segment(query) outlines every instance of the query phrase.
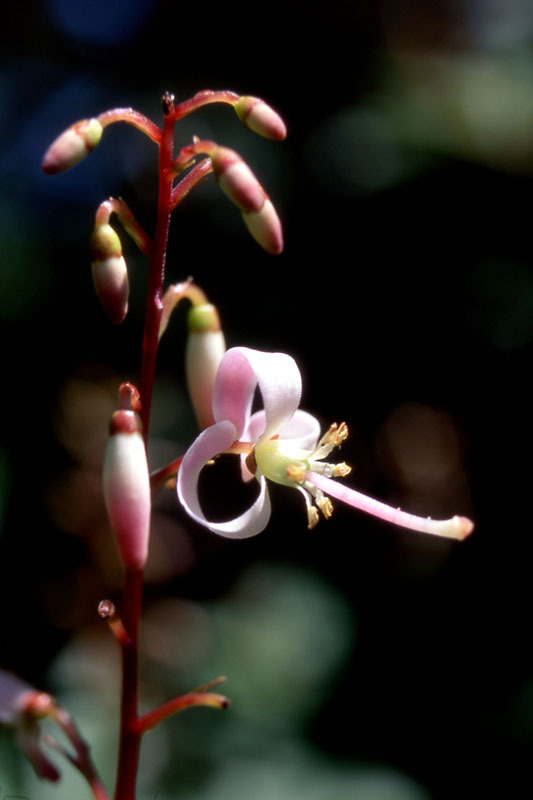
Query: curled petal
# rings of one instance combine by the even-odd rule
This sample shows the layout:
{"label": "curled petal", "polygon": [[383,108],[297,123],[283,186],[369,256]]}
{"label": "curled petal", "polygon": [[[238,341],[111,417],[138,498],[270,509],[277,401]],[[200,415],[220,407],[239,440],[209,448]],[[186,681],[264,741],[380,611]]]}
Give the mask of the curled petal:
{"label": "curled petal", "polygon": [[311,414],[305,411],[298,409],[290,420],[280,431],[280,439],[290,439],[295,448],[299,448],[312,451],[316,448],[321,431],[320,424],[318,420]]}
{"label": "curled petal", "polygon": [[184,456],[178,475],[177,487],[178,497],[187,512],[192,518],[212,531],[226,537],[238,539],[253,536],[261,532],[266,526],[270,517],[270,503],[264,476],[260,480],[260,493],[253,505],[241,515],[226,522],[212,522],[207,520],[201,508],[198,495],[198,480],[201,471],[207,461],[226,450],[237,437],[235,426],[227,419],[209,427],[200,434]]}
{"label": "curled petal", "polygon": [[284,426],[292,419],[298,407],[301,395],[301,375],[294,359],[283,353],[268,353],[247,348],[238,347],[230,349],[221,360],[215,383],[213,401],[213,412],[215,421],[230,420],[236,428],[236,438],[241,438],[248,421],[255,389],[258,384],[262,395],[265,413],[265,426],[259,438],[267,439],[279,433]]}

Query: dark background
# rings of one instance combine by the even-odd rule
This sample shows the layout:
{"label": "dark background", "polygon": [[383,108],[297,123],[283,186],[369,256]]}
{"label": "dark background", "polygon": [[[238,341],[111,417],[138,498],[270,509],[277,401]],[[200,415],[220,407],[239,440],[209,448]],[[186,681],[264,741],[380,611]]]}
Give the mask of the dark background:
{"label": "dark background", "polygon": [[[238,797],[229,765],[239,751],[241,774],[268,798],[299,797],[312,761],[346,782],[335,790],[339,798],[452,798],[498,792],[508,796],[529,779],[533,725],[533,671],[529,653],[531,542],[528,448],[530,399],[527,376],[533,335],[530,204],[533,161],[533,12],[519,2],[484,4],[477,2],[335,2],[319,7],[282,3],[81,2],[54,1],[12,4],[4,20],[1,75],[0,228],[3,405],[1,582],[0,665],[63,697],[60,663],[75,664],[75,646],[90,630],[93,660],[107,634],[94,618],[101,597],[120,599],[121,573],[103,512],[99,481],[106,426],[120,380],[136,378],[142,320],[145,260],[123,236],[132,282],[131,312],[121,329],[108,324],[91,289],[88,246],[94,211],[106,196],[123,196],[150,232],[156,191],[155,148],[134,129],[112,125],[91,157],[71,172],[50,179],[40,172],[40,158],[50,141],[70,123],[112,107],[131,105],[159,122],[161,91],[172,90],[180,101],[205,87],[261,96],[284,116],[290,133],[285,143],[267,143],[242,127],[229,107],[209,106],[177,128],[178,143],[186,144],[195,133],[235,148],[249,161],[279,210],[285,228],[286,251],[275,259],[260,251],[215,183],[202,186],[176,213],[169,243],[167,281],[193,275],[219,309],[229,344],[290,352],[303,370],[305,407],[325,425],[346,418],[352,434],[341,456],[354,465],[350,484],[412,512],[444,517],[460,512],[476,519],[476,532],[462,545],[396,530],[340,506],[332,519],[308,533],[300,496],[273,487],[274,516],[265,534],[246,542],[226,542],[187,521],[171,492],[158,501],[147,589],[147,615],[171,608],[195,633],[194,610],[216,617],[237,596],[264,651],[263,669],[268,681],[269,654],[243,587],[258,581],[257,608],[282,586],[304,587],[295,605],[309,629],[309,651],[289,662],[277,699],[294,695],[330,627],[345,642],[314,692],[312,708],[280,728],[303,759],[280,757],[277,724],[259,715],[244,756],[240,742],[221,752],[213,733],[198,731],[198,750],[179,742],[196,740],[187,725],[228,725],[200,710],[180,720],[162,768],[146,781],[146,797]],[[153,466],[180,455],[196,434],[183,387],[184,314],[179,310],[162,345],[153,422]],[[34,786],[4,737],[0,741],[9,761],[0,784],[30,794]],[[145,683],[163,685],[163,697],[186,688],[170,655],[163,676],[148,662]],[[233,483],[219,470],[207,479],[228,505],[212,513],[233,513]],[[298,642],[298,633],[283,639],[284,605],[269,616],[273,642]],[[316,798],[331,798],[333,784],[316,780]],[[294,786],[281,780],[282,763],[294,765]],[[222,756],[228,785],[216,782]],[[175,632],[170,628],[159,643],[164,652]],[[214,670],[227,670],[222,652],[214,661]],[[208,678],[189,665],[192,683]],[[87,687],[98,697],[100,674]],[[243,634],[245,652],[257,640]],[[308,601],[323,592],[325,606]],[[370,770],[378,783],[364,784]]]}

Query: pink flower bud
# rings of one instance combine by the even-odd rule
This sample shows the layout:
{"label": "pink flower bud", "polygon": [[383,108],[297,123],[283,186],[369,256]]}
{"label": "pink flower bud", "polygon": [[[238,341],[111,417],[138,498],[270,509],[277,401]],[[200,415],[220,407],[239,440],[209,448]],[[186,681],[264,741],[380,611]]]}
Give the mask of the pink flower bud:
{"label": "pink flower bud", "polygon": [[213,305],[206,303],[193,306],[189,311],[188,320],[189,334],[186,349],[186,371],[188,390],[200,429],[203,430],[214,423],[212,407],[213,389],[216,375],[220,361],[225,351],[225,339],[220,327],[220,323],[217,311]]}
{"label": "pink flower bud", "polygon": [[238,116],[242,123],[251,130],[260,135],[266,138],[274,140],[281,140],[285,139],[287,133],[285,124],[279,115],[267,104],[259,98],[248,96],[242,96],[235,105],[235,109]]}
{"label": "pink flower bud", "polygon": [[270,254],[276,255],[282,252],[283,248],[283,236],[281,223],[274,207],[270,200],[266,199],[262,208],[258,211],[247,213],[243,213],[243,218],[248,229],[255,240]]}
{"label": "pink flower bud", "polygon": [[57,769],[48,759],[40,747],[37,721],[41,718],[47,716],[52,700],[50,696],[38,691],[15,676],[0,670],[0,724],[13,727],[15,740],[22,751],[32,764],[36,772],[41,778],[52,781],[57,781],[60,775]]}
{"label": "pink flower bud", "polygon": [[42,168],[45,173],[52,175],[71,168],[88,155],[99,143],[103,132],[102,124],[95,118],[80,121],[67,128],[50,146],[43,157]]}
{"label": "pink flower bud", "polygon": [[116,538],[121,559],[126,568],[132,570],[141,570],[146,561],[148,551],[151,505],[151,489],[145,447],[140,431],[140,423],[134,411],[118,410],[112,415],[110,426],[110,436],[107,447],[103,473],[104,496],[109,516]]}
{"label": "pink flower bud", "polygon": [[35,694],[35,690],[30,686],[15,676],[0,670],[0,724],[6,725],[10,725],[14,724],[23,712],[29,699]]}
{"label": "pink flower bud", "polygon": [[122,249],[119,237],[115,231],[109,224],[105,223],[97,227],[91,237],[92,271],[94,284],[97,294],[106,314],[116,324],[122,323],[126,316],[128,308],[129,287],[127,267],[122,254]]}
{"label": "pink flower bud", "polygon": [[220,186],[224,192],[243,212],[247,213],[260,210],[263,206],[267,195],[249,167],[235,151],[225,147],[217,147],[212,156],[213,171]]}

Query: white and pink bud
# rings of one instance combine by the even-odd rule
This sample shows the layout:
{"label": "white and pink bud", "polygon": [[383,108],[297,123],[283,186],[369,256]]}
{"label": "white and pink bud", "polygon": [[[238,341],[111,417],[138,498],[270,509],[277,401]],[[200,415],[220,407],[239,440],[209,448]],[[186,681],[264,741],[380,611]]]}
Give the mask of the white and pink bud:
{"label": "white and pink bud", "polygon": [[248,128],[254,132],[266,138],[279,141],[285,139],[287,133],[285,124],[281,117],[266,103],[260,98],[248,96],[241,96],[234,106],[237,114],[242,123]]}
{"label": "white and pink bud", "polygon": [[225,350],[225,340],[220,324],[219,315],[214,305],[207,303],[193,305],[188,314],[188,326],[189,332],[186,349],[186,374],[188,390],[198,423],[201,431],[214,423],[212,407],[213,391],[217,370]]}
{"label": "white and pink bud", "polygon": [[97,146],[101,139],[103,131],[102,126],[98,119],[93,118],[80,121],[72,125],[56,138],[45,153],[42,163],[42,169],[47,174],[52,175],[71,168],[82,160]]}
{"label": "white and pink bud", "polygon": [[262,208],[267,197],[266,193],[250,168],[236,152],[228,148],[219,146],[215,150],[211,156],[214,174],[222,190],[244,213],[255,212]]}
{"label": "white and pink bud", "polygon": [[281,224],[278,216],[268,196],[250,168],[236,152],[228,148],[218,146],[211,155],[214,174],[220,186],[225,193],[240,209],[249,231],[255,240],[268,252],[272,254],[279,254],[283,248],[283,240]]}
{"label": "white and pink bud", "polygon": [[141,425],[138,417],[134,411],[122,409],[115,412],[111,417],[109,438],[105,458],[103,479],[104,489],[104,497],[108,513],[116,538],[120,556],[127,570],[137,571],[142,569],[147,559],[150,527],[151,497],[150,479],[144,442],[140,431]]}
{"label": "white and pink bud", "polygon": [[258,211],[247,213],[243,213],[243,219],[251,235],[264,250],[273,255],[277,255],[281,253],[283,249],[283,233],[281,223],[272,202],[267,198],[262,208]]}
{"label": "white and pink bud", "polygon": [[128,308],[129,286],[127,267],[122,252],[122,246],[118,235],[111,225],[104,223],[96,227],[91,237],[90,245],[91,249],[93,280],[96,292],[104,310],[113,323],[118,324],[122,323],[126,316]]}

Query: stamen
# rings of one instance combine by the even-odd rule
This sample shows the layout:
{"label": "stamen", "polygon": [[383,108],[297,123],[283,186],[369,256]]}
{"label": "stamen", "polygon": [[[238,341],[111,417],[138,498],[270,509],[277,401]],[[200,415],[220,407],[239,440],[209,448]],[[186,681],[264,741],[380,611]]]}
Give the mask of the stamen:
{"label": "stamen", "polygon": [[300,485],[296,485],[295,489],[296,488],[300,491],[304,498],[306,505],[307,514],[308,520],[308,529],[311,530],[318,524],[320,518],[318,512],[317,508],[312,504],[312,498],[309,491]]}
{"label": "stamen", "polygon": [[307,507],[308,523],[308,529],[311,530],[318,524],[319,520],[319,514],[315,506],[314,506],[309,503]]}
{"label": "stamen", "polygon": [[345,477],[351,472],[352,468],[344,462],[334,465],[333,472],[333,477]]}
{"label": "stamen", "polygon": [[286,468],[286,473],[288,480],[292,481],[296,483],[300,483],[304,480],[305,476],[305,468],[297,464],[289,464]]}
{"label": "stamen", "polygon": [[332,516],[334,507],[330,499],[324,495],[316,497],[316,503],[323,515],[325,519],[329,519]]}
{"label": "stamen", "polygon": [[345,422],[343,422],[339,425],[333,423],[319,442],[319,446],[323,444],[331,445],[333,447],[337,447],[348,437],[348,428]]}

